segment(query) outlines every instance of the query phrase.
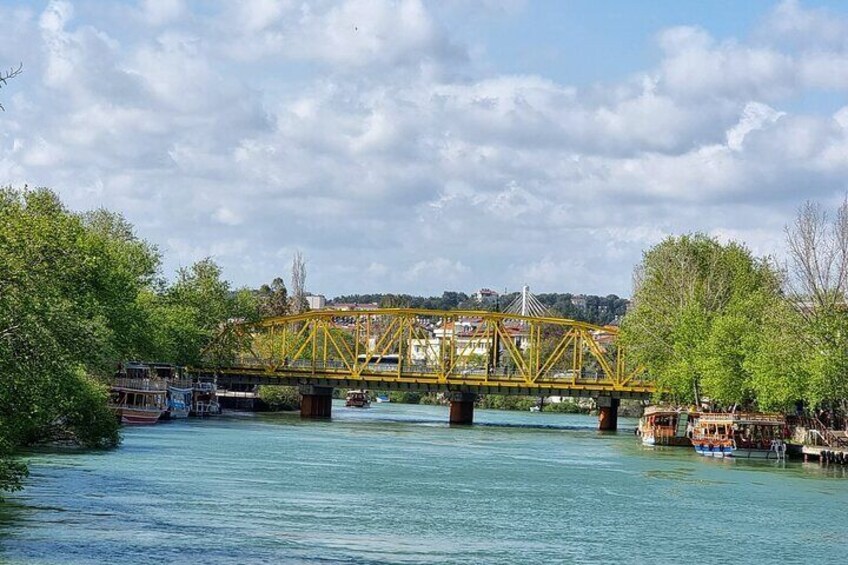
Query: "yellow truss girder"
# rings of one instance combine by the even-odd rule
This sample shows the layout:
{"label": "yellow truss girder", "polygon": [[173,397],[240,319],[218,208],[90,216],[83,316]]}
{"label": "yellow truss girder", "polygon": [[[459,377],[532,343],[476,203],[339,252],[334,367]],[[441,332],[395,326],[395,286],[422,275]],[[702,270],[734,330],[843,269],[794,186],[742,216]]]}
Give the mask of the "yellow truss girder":
{"label": "yellow truss girder", "polygon": [[[218,342],[233,343],[222,337],[234,333],[245,346],[235,354],[235,364],[228,368],[296,376],[308,375],[350,380],[394,380],[398,382],[428,382],[446,385],[517,386],[540,389],[599,387],[611,391],[645,393],[653,390],[640,367],[628,367],[623,349],[615,342],[619,329],[555,317],[538,318],[495,312],[456,310],[450,311],[393,308],[361,311],[318,310],[295,315],[268,318],[255,323],[233,323],[225,327]],[[458,332],[460,322],[467,322],[474,329],[463,333]],[[485,351],[485,363],[479,363],[480,351]]]}

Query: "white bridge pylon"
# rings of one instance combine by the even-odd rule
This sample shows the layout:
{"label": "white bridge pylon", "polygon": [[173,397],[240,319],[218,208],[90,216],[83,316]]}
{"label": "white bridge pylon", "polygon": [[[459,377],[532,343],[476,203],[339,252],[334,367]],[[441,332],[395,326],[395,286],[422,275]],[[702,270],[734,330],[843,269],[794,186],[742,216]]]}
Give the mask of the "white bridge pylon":
{"label": "white bridge pylon", "polygon": [[544,317],[553,317],[552,313],[531,293],[528,285],[524,285],[520,294],[507,307],[503,312],[524,316],[541,318]]}

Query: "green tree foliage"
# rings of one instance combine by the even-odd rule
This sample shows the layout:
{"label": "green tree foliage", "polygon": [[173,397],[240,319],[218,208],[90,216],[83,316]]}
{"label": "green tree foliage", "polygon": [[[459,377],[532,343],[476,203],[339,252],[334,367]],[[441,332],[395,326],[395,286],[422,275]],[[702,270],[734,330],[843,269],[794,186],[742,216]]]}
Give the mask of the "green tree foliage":
{"label": "green tree foliage", "polygon": [[267,404],[272,411],[290,411],[299,409],[300,405],[300,395],[297,387],[289,386],[278,386],[266,385],[259,387],[259,398]]}
{"label": "green tree foliage", "polygon": [[[108,446],[118,442],[117,422],[106,406],[106,390],[91,377],[109,372],[118,357],[145,348],[143,331],[125,332],[136,312],[134,291],[146,283],[157,260],[154,252],[139,245],[130,232],[118,235],[104,226],[122,223],[119,217],[84,219],[65,210],[57,196],[48,190],[16,190],[8,188],[0,190],[0,376],[0,456],[11,453],[17,446],[55,438],[60,430],[87,446]],[[0,460],[0,487],[15,487],[24,468],[7,458]],[[150,253],[143,265],[134,265],[130,257],[138,253]]]}
{"label": "green tree foliage", "polygon": [[183,364],[199,360],[201,350],[214,339],[223,323],[230,319],[251,320],[259,316],[255,294],[245,290],[231,291],[216,264],[207,259],[179,272],[176,280],[170,287],[157,278],[160,260],[157,250],[136,236],[131,225],[119,215],[101,209],[79,215],[66,210],[55,193],[45,189],[26,190],[0,189],[0,489],[17,488],[27,469],[12,457],[18,447],[48,440],[71,440],[88,447],[114,446],[119,440],[116,418],[107,407],[107,390],[101,378],[111,374],[118,363],[130,359],[162,360]]}
{"label": "green tree foliage", "polygon": [[[395,308],[400,307],[445,310],[459,309],[496,311],[505,307],[517,297],[518,293],[502,295],[499,300],[481,304],[464,292],[445,291],[441,297],[427,297],[404,294],[367,294],[345,295],[334,298],[330,303],[361,304],[377,303],[381,308]],[[603,296],[585,295],[573,295],[569,293],[549,293],[536,295],[540,302],[547,307],[556,315],[566,318],[601,325],[613,324],[624,315],[629,301],[614,295]]]}
{"label": "green tree foliage", "polygon": [[[223,324],[229,321],[247,322],[254,321],[260,316],[260,307],[256,295],[245,289],[232,292],[228,282],[222,279],[220,267],[210,258],[206,258],[187,268],[180,269],[174,284],[158,293],[147,293],[140,298],[149,311],[154,331],[154,350],[157,354],[157,359],[182,365],[199,365],[203,360],[203,351],[215,341],[222,332]],[[222,347],[218,351],[218,356],[226,356],[228,351],[237,348],[239,344],[229,343],[225,344],[219,343]]]}
{"label": "green tree foliage", "polygon": [[761,329],[781,300],[779,275],[767,261],[757,259],[744,247],[736,243],[722,244],[706,236],[698,234],[669,238],[645,253],[637,272],[633,308],[624,318],[621,338],[633,360],[645,366],[658,385],[679,402],[694,402],[703,396],[726,406],[752,402],[764,383],[763,366],[766,352],[760,353],[763,343]]}
{"label": "green tree foliage", "polygon": [[269,286],[266,284],[261,286],[258,292],[258,298],[261,314],[266,317],[283,316],[289,314],[289,299],[285,283],[282,278],[276,277]]}

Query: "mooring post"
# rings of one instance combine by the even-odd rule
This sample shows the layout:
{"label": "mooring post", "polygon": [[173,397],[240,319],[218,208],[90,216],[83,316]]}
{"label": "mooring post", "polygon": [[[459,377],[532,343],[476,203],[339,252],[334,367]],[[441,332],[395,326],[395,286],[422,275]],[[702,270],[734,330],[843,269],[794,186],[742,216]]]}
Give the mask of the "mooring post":
{"label": "mooring post", "polygon": [[300,385],[299,390],[301,397],[300,410],[301,418],[310,419],[327,419],[331,418],[332,399],[333,388],[309,385]]}
{"label": "mooring post", "polygon": [[617,427],[618,410],[620,403],[620,399],[606,396],[597,397],[597,404],[599,411],[599,431],[615,431]]}
{"label": "mooring post", "polygon": [[473,423],[473,416],[474,404],[477,398],[476,393],[462,392],[449,392],[450,410],[450,424],[468,425]]}

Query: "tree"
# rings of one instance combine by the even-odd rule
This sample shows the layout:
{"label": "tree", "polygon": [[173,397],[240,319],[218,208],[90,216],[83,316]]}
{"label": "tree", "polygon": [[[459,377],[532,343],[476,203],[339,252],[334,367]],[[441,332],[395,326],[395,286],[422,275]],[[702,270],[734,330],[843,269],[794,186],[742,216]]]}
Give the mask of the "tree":
{"label": "tree", "polygon": [[752,361],[760,346],[759,333],[768,319],[765,315],[767,308],[780,301],[780,275],[768,261],[756,258],[744,247],[736,243],[722,244],[702,234],[668,238],[647,252],[635,272],[633,307],[622,322],[621,342],[628,348],[631,359],[643,365],[660,388],[678,402],[699,402],[702,395],[727,406],[753,401],[754,370],[761,367]]}
{"label": "tree", "polygon": [[786,228],[786,237],[790,261],[788,285],[790,298],[795,301],[799,312],[807,319],[814,322],[818,317],[845,305],[846,293],[848,289],[848,199],[845,199],[832,220],[819,204],[808,201],[799,209],[794,223]]}
{"label": "tree", "polygon": [[[202,362],[202,353],[223,331],[225,323],[232,322],[249,322],[257,320],[260,315],[259,303],[254,294],[245,289],[231,291],[228,282],[222,279],[220,267],[210,258],[206,258],[187,268],[180,269],[174,284],[157,295],[145,295],[143,300],[150,311],[156,333],[156,350],[160,359],[182,365],[196,365]],[[224,355],[238,344],[220,344],[229,346],[218,351],[218,355]]]}
{"label": "tree", "polygon": [[[7,85],[8,81],[16,77],[22,73],[22,63],[16,68],[12,67],[7,71],[0,71],[0,88]],[[0,110],[5,111],[4,105],[0,104]]]}
{"label": "tree", "polygon": [[[103,228],[104,222],[89,222],[65,209],[56,195],[47,189],[23,190],[0,189],[0,376],[0,488],[15,488],[26,469],[7,457],[18,447],[69,433],[79,442],[90,447],[114,445],[119,440],[116,421],[106,404],[106,388],[92,377],[109,372],[118,355],[135,348],[137,336],[126,330],[134,311],[138,292],[147,282],[149,273],[158,260],[125,234]],[[138,268],[136,260],[146,264]]]}
{"label": "tree", "polygon": [[786,228],[789,262],[788,296],[796,313],[803,321],[803,327],[793,326],[797,331],[795,339],[806,343],[803,353],[807,361],[807,375],[806,400],[813,405],[829,402],[844,402],[848,395],[848,303],[845,298],[848,293],[848,199],[845,199],[832,218],[819,204],[808,201],[799,209],[794,223]]}
{"label": "tree", "polygon": [[263,316],[270,317],[287,315],[289,311],[289,302],[287,290],[284,282],[282,278],[277,277],[272,282],[270,286],[266,284],[262,285],[259,290],[259,303]]}
{"label": "tree", "polygon": [[305,259],[300,251],[296,251],[292,263],[292,278],[291,283],[292,289],[292,293],[290,309],[291,313],[298,314],[308,310],[305,291],[306,269]]}

